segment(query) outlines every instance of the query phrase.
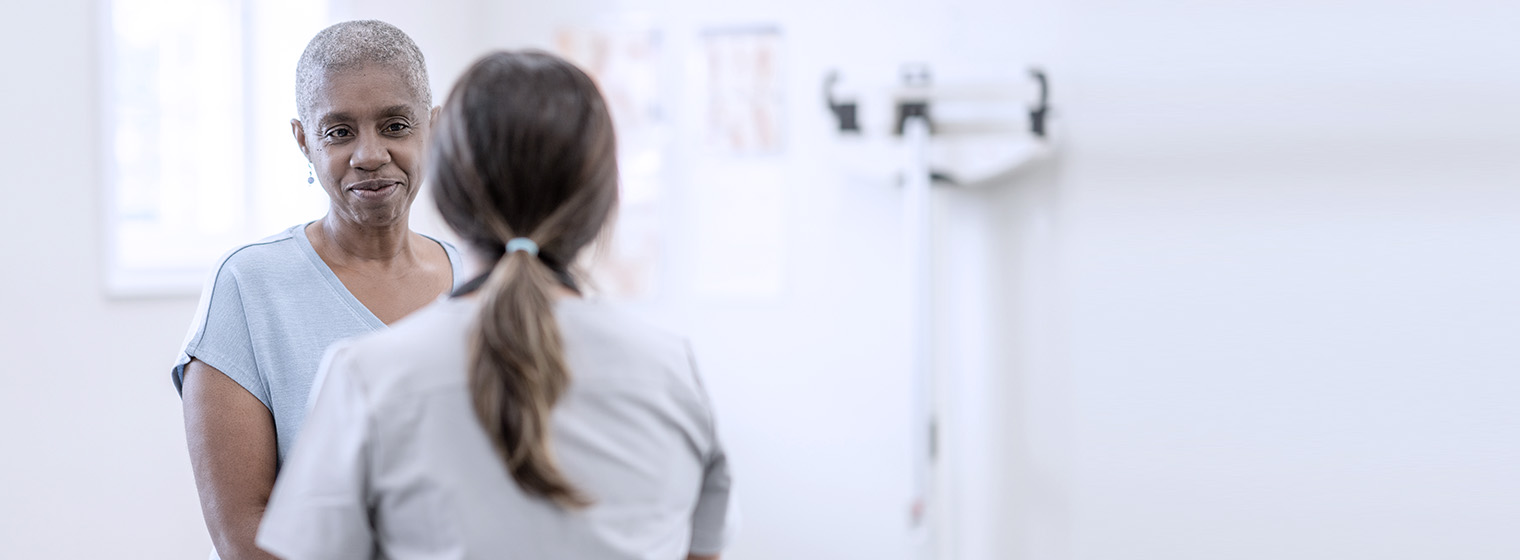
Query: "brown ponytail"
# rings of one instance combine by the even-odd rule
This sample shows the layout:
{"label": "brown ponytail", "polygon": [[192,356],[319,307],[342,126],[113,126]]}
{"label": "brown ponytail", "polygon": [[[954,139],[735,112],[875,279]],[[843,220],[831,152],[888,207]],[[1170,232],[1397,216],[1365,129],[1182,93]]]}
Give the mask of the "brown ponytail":
{"label": "brown ponytail", "polygon": [[[603,231],[617,199],[615,141],[604,101],[590,78],[562,59],[542,52],[496,52],[474,63],[455,86],[435,127],[430,154],[435,198],[444,220],[480,254],[498,258],[481,289],[481,313],[471,346],[469,384],[476,414],[514,480],[526,493],[547,498],[569,508],[589,504],[559,470],[549,444],[551,410],[571,381],[553,308],[555,286],[576,290],[568,264]],[[537,254],[524,251],[505,252],[505,243],[516,237],[526,237],[539,247]]]}

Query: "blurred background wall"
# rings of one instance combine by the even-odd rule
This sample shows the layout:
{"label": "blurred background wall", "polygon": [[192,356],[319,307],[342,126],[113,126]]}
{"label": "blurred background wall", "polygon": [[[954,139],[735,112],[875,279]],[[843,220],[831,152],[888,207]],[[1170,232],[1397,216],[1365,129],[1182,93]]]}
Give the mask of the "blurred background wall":
{"label": "blurred background wall", "polygon": [[[693,338],[736,465],[745,522],[729,558],[1347,558],[1515,557],[1520,541],[1508,531],[1519,518],[1520,402],[1520,256],[1519,143],[1520,58],[1507,28],[1520,12],[1499,2],[1230,4],[1048,0],[921,2],[610,2],[517,3],[457,0],[430,3],[332,1],[326,21],[379,17],[411,33],[428,57],[437,100],[471,59],[493,47],[551,47],[561,27],[631,21],[658,29],[668,59],[658,289],[626,305]],[[99,3],[7,3],[11,30],[0,39],[7,74],[0,98],[10,126],[0,140],[6,171],[0,287],[0,556],[8,558],[202,558],[208,547],[185,451],[178,401],[166,372],[195,307],[195,297],[117,298],[103,291],[98,52]],[[939,82],[1021,83],[1030,64],[1050,72],[1057,144],[1052,157],[991,185],[935,192],[935,341],[943,471],[936,487],[936,542],[909,527],[913,487],[909,313],[898,153],[885,144],[840,136],[821,100],[823,75],[837,69],[876,115],[902,63],[927,62]],[[714,158],[700,147],[702,129],[688,81],[705,29],[769,25],[783,33],[783,148],[757,158]],[[744,291],[711,287],[712,267],[736,260],[704,240],[749,239],[773,281]],[[758,236],[729,231],[715,215],[764,229]],[[421,200],[415,227],[438,231]]]}

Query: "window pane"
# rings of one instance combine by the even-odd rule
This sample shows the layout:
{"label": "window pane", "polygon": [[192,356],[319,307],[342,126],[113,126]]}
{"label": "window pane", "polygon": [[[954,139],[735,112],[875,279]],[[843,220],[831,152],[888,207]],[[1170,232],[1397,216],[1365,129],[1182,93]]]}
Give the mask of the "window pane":
{"label": "window pane", "polygon": [[194,286],[202,280],[195,275],[244,231],[244,143],[240,16],[237,1],[138,0],[113,2],[111,15],[110,86],[114,160],[110,182],[115,194],[113,212],[111,287],[131,291],[148,277],[184,276]]}
{"label": "window pane", "polygon": [[107,150],[108,288],[115,294],[196,293],[218,256],[236,246],[274,233],[281,228],[320,216],[327,200],[319,188],[306,184],[306,166],[290,135],[288,122],[294,115],[294,66],[307,40],[319,30],[325,17],[325,4],[278,0],[245,4],[237,0],[112,0],[108,4],[104,91],[110,145]]}

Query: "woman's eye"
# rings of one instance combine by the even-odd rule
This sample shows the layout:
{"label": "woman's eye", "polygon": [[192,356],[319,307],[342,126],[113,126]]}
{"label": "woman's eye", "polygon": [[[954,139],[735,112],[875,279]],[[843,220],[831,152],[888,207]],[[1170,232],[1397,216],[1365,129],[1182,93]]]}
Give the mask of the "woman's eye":
{"label": "woman's eye", "polygon": [[349,130],[345,128],[341,128],[330,130],[327,134],[327,136],[333,138],[346,138],[351,134]]}
{"label": "woman's eye", "polygon": [[386,130],[389,132],[402,132],[408,129],[410,127],[404,123],[398,122],[387,125]]}

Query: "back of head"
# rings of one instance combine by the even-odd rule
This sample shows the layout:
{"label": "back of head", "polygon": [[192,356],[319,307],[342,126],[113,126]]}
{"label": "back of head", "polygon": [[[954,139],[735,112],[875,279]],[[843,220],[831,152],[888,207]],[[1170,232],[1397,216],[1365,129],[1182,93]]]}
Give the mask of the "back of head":
{"label": "back of head", "polygon": [[317,89],[323,77],[336,72],[376,64],[392,68],[403,76],[423,108],[429,107],[432,103],[425,62],[421,51],[412,39],[397,27],[379,20],[357,20],[337,23],[322,30],[309,41],[297,65],[296,94],[299,119],[303,122],[313,124],[311,111],[318,94]]}
{"label": "back of head", "polygon": [[552,310],[552,292],[557,284],[575,290],[569,269],[579,253],[602,233],[617,201],[617,174],[614,133],[604,100],[591,79],[568,62],[545,52],[497,52],[479,60],[457,81],[436,123],[431,144],[431,182],[442,218],[480,255],[498,259],[480,293],[482,313],[472,344],[470,383],[475,411],[517,484],[527,492],[570,506],[587,503],[558,471],[548,445],[548,415],[570,380]]}

